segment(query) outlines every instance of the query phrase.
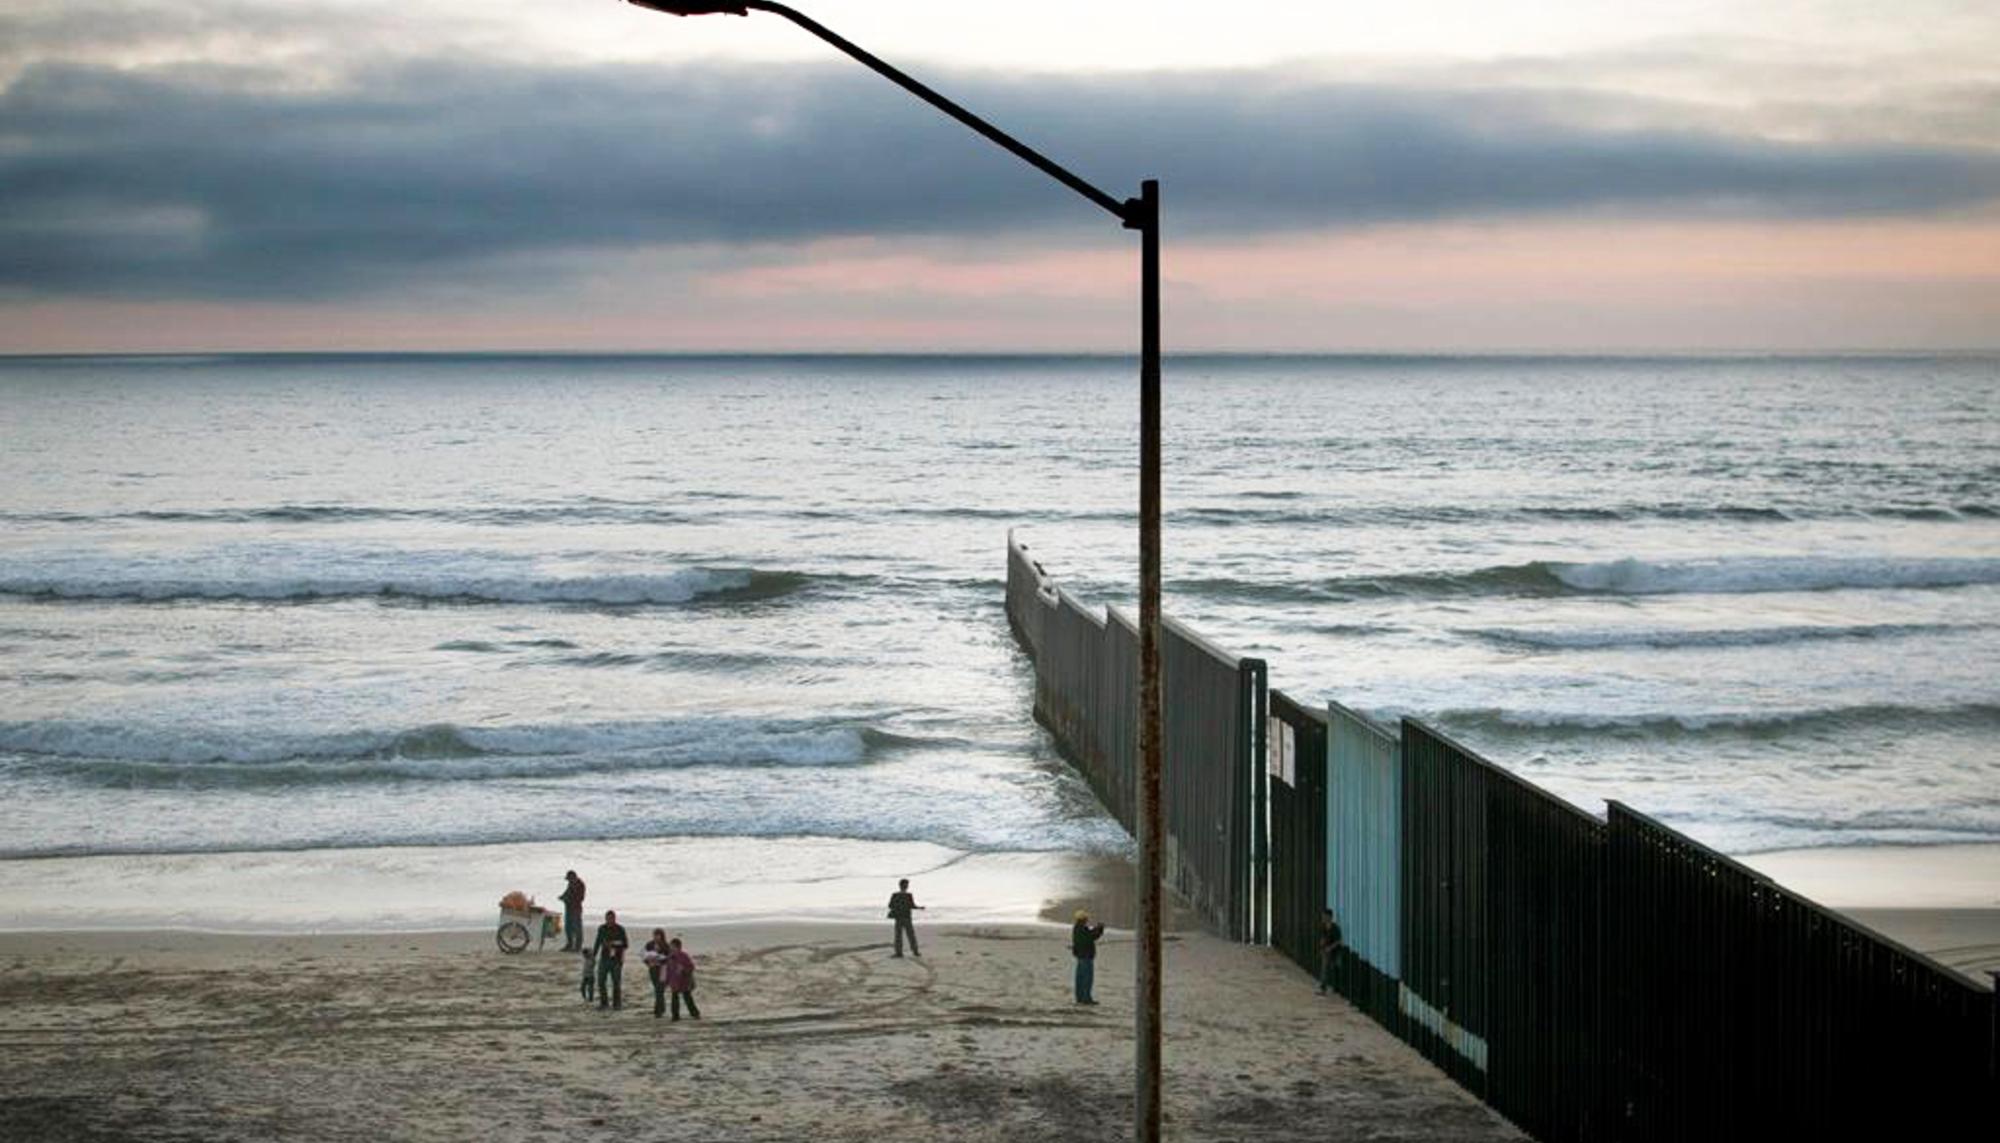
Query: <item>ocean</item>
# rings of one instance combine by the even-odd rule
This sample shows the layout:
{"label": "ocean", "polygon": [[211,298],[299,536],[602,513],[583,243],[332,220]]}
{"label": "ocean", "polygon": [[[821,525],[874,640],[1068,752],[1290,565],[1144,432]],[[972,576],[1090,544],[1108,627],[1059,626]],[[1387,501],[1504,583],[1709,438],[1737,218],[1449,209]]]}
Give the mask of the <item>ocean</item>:
{"label": "ocean", "polygon": [[[1015,528],[1058,581],[1087,600],[1129,608],[1135,596],[1136,372],[1131,360],[1086,357],[252,356],[0,360],[0,864],[94,855],[302,854],[533,843],[553,854],[606,839],[716,839],[753,866],[758,843],[884,843],[954,854],[1126,853],[1128,843],[1031,720],[1032,677],[1003,615],[1006,535]],[[1230,650],[1268,659],[1273,687],[1388,717],[1416,715],[1587,809],[1615,797],[1732,854],[1807,847],[2000,842],[2000,357],[1446,358],[1170,357],[1165,373],[1166,610]]]}

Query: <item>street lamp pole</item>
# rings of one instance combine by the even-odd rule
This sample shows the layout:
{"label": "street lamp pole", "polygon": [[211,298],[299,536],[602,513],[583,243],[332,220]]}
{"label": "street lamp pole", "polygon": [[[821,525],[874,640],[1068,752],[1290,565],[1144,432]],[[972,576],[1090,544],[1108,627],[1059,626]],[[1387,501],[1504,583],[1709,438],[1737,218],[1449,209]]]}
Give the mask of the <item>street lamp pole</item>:
{"label": "street lamp pole", "polygon": [[669,0],[626,0],[637,6],[677,16],[766,12],[787,19],[1080,194],[1141,235],[1141,294],[1139,560],[1140,694],[1138,802],[1136,832],[1139,851],[1136,1043],[1135,1137],[1143,1143],[1152,1143],[1161,1137],[1161,971],[1164,831],[1162,805],[1162,714],[1160,645],[1161,469],[1161,329],[1159,295],[1159,188],[1157,180],[1143,180],[1140,196],[1120,201],[925,85],[787,5],[766,0],[743,0],[739,3],[676,3]]}
{"label": "street lamp pole", "polygon": [[1138,225],[1141,235],[1140,591],[1140,704],[1137,838],[1140,854],[1138,878],[1138,942],[1136,976],[1135,1138],[1145,1143],[1161,1139],[1162,1093],[1162,883],[1164,846],[1161,627],[1161,333],[1159,281],[1159,182],[1143,180]]}

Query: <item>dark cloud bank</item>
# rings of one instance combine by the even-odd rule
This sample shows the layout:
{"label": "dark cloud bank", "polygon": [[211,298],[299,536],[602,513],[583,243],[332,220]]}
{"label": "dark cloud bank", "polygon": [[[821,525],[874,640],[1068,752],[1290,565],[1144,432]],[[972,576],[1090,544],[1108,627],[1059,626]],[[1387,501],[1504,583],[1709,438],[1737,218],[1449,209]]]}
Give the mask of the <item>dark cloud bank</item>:
{"label": "dark cloud bank", "polygon": [[[332,297],[472,266],[490,257],[658,243],[792,241],[837,234],[1025,236],[1112,222],[1090,205],[864,71],[745,66],[569,69],[427,64],[377,71],[333,91],[282,91],[265,76],[134,74],[56,65],[28,70],[0,96],[0,290],[16,296]],[[1915,214],[1977,205],[2000,197],[2000,156],[1973,150],[1788,145],[1715,134],[1589,130],[1544,96],[1287,83],[1250,73],[1011,81],[979,76],[940,76],[941,87],[1114,194],[1133,194],[1141,177],[1163,178],[1174,233],[1199,237],[1432,218],[1601,212],[1653,216],[1826,217]]]}

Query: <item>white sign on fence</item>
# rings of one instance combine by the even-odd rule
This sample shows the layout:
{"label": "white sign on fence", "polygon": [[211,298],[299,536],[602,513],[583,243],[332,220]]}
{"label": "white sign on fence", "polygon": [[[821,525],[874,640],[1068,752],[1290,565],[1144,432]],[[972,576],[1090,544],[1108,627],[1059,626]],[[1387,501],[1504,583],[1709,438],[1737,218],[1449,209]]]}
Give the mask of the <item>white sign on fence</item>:
{"label": "white sign on fence", "polygon": [[1273,716],[1267,720],[1267,769],[1270,774],[1289,785],[1296,786],[1296,745],[1294,728],[1288,723]]}

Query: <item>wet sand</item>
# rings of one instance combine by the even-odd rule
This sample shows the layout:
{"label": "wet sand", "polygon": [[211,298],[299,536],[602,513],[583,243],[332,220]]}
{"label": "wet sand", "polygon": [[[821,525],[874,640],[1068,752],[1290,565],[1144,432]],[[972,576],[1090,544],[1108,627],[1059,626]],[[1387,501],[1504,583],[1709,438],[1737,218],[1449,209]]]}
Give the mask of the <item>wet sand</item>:
{"label": "wet sand", "polygon": [[473,929],[494,925],[501,895],[517,889],[555,906],[565,868],[576,868],[588,883],[587,907],[594,913],[609,908],[662,923],[865,920],[878,916],[898,878],[911,878],[934,923],[1032,921],[1049,901],[1130,897],[1134,873],[1122,857],[1058,852],[969,853],[927,843],[803,838],[695,838],[443,846],[33,858],[0,861],[0,930],[181,929],[250,932],[324,931],[343,932]]}

